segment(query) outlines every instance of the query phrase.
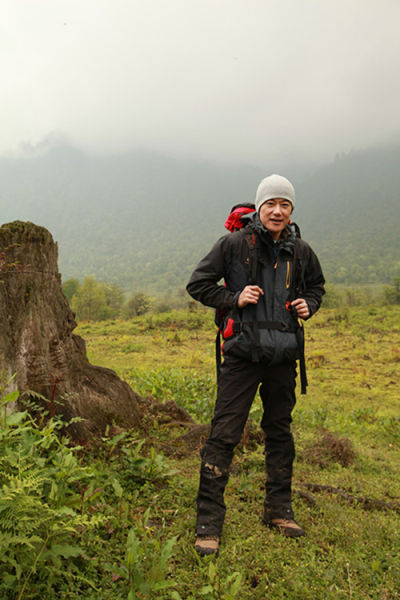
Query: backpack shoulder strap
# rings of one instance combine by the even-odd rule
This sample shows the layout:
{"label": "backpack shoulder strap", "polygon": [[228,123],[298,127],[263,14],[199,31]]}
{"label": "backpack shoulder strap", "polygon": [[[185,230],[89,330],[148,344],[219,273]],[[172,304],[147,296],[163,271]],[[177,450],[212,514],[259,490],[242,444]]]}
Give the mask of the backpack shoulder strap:
{"label": "backpack shoulder strap", "polygon": [[256,285],[258,280],[258,256],[259,242],[258,237],[255,233],[251,228],[246,228],[243,232],[246,241],[249,249],[249,257],[250,261],[249,268],[249,285]]}
{"label": "backpack shoulder strap", "polygon": [[[297,227],[294,249],[293,261],[294,275],[294,297],[300,297],[305,287],[305,283],[304,279],[305,273],[304,245],[301,241],[300,233]],[[306,371],[305,352],[304,327],[303,323],[298,320],[298,324],[299,326],[296,332],[296,336],[300,355],[299,362],[300,372],[301,394],[306,394],[308,383]]]}
{"label": "backpack shoulder strap", "polygon": [[297,296],[303,292],[305,288],[305,275],[306,261],[303,259],[305,258],[304,245],[300,238],[296,238],[294,246],[293,264],[294,274],[294,279],[295,289],[294,291]]}

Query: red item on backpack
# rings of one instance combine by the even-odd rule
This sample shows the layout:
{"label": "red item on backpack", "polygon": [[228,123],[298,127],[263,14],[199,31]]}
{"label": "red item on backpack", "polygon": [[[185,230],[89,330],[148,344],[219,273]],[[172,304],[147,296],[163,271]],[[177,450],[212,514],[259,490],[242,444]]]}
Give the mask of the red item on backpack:
{"label": "red item on backpack", "polygon": [[242,203],[244,204],[237,205],[233,207],[225,223],[225,228],[231,232],[235,231],[242,228],[244,224],[241,219],[244,215],[255,212],[255,208],[254,204],[246,203]]}

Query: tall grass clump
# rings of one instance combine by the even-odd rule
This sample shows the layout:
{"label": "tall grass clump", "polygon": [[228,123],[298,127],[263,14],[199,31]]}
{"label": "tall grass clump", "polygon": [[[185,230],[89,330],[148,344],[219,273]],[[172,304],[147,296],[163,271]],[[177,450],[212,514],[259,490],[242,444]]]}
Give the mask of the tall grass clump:
{"label": "tall grass clump", "polygon": [[211,376],[206,373],[196,372],[185,373],[180,370],[164,368],[161,367],[153,370],[132,369],[129,374],[129,383],[140,395],[145,396],[149,395],[158,400],[163,401],[173,399],[179,407],[180,406],[189,412],[194,418],[200,422],[206,422],[210,420],[212,416],[215,397],[215,377]]}

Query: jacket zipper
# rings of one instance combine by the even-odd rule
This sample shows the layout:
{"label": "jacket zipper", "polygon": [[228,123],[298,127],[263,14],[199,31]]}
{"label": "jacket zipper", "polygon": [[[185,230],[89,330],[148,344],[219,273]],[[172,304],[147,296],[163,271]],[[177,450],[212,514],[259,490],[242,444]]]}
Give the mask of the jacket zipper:
{"label": "jacket zipper", "polygon": [[272,319],[274,319],[275,315],[275,296],[276,280],[276,276],[278,264],[279,256],[279,248],[276,256],[276,260],[274,266],[273,286],[272,295],[273,300],[272,301]]}
{"label": "jacket zipper", "polygon": [[289,289],[290,285],[290,263],[291,262],[287,261],[287,267],[286,284],[286,289]]}

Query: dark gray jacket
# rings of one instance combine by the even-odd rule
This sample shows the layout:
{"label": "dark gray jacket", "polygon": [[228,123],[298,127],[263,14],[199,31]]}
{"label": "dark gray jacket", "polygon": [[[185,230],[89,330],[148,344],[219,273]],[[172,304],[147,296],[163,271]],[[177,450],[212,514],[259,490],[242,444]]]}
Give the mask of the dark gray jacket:
{"label": "dark gray jacket", "polygon": [[[300,297],[306,299],[311,315],[318,311],[324,291],[324,279],[318,259],[308,244],[298,237],[295,225],[288,226],[278,242],[274,241],[271,235],[262,225],[257,215],[253,215],[245,228],[220,238],[194,271],[187,286],[187,291],[192,297],[206,305],[217,309],[218,319],[224,338],[223,352],[255,361],[264,361],[271,366],[287,359],[292,360],[300,357],[297,319],[293,310],[288,310],[290,301]],[[244,286],[257,283],[265,292],[256,305],[249,304],[241,310],[237,306],[237,300]],[[219,283],[223,278],[225,285]]]}

